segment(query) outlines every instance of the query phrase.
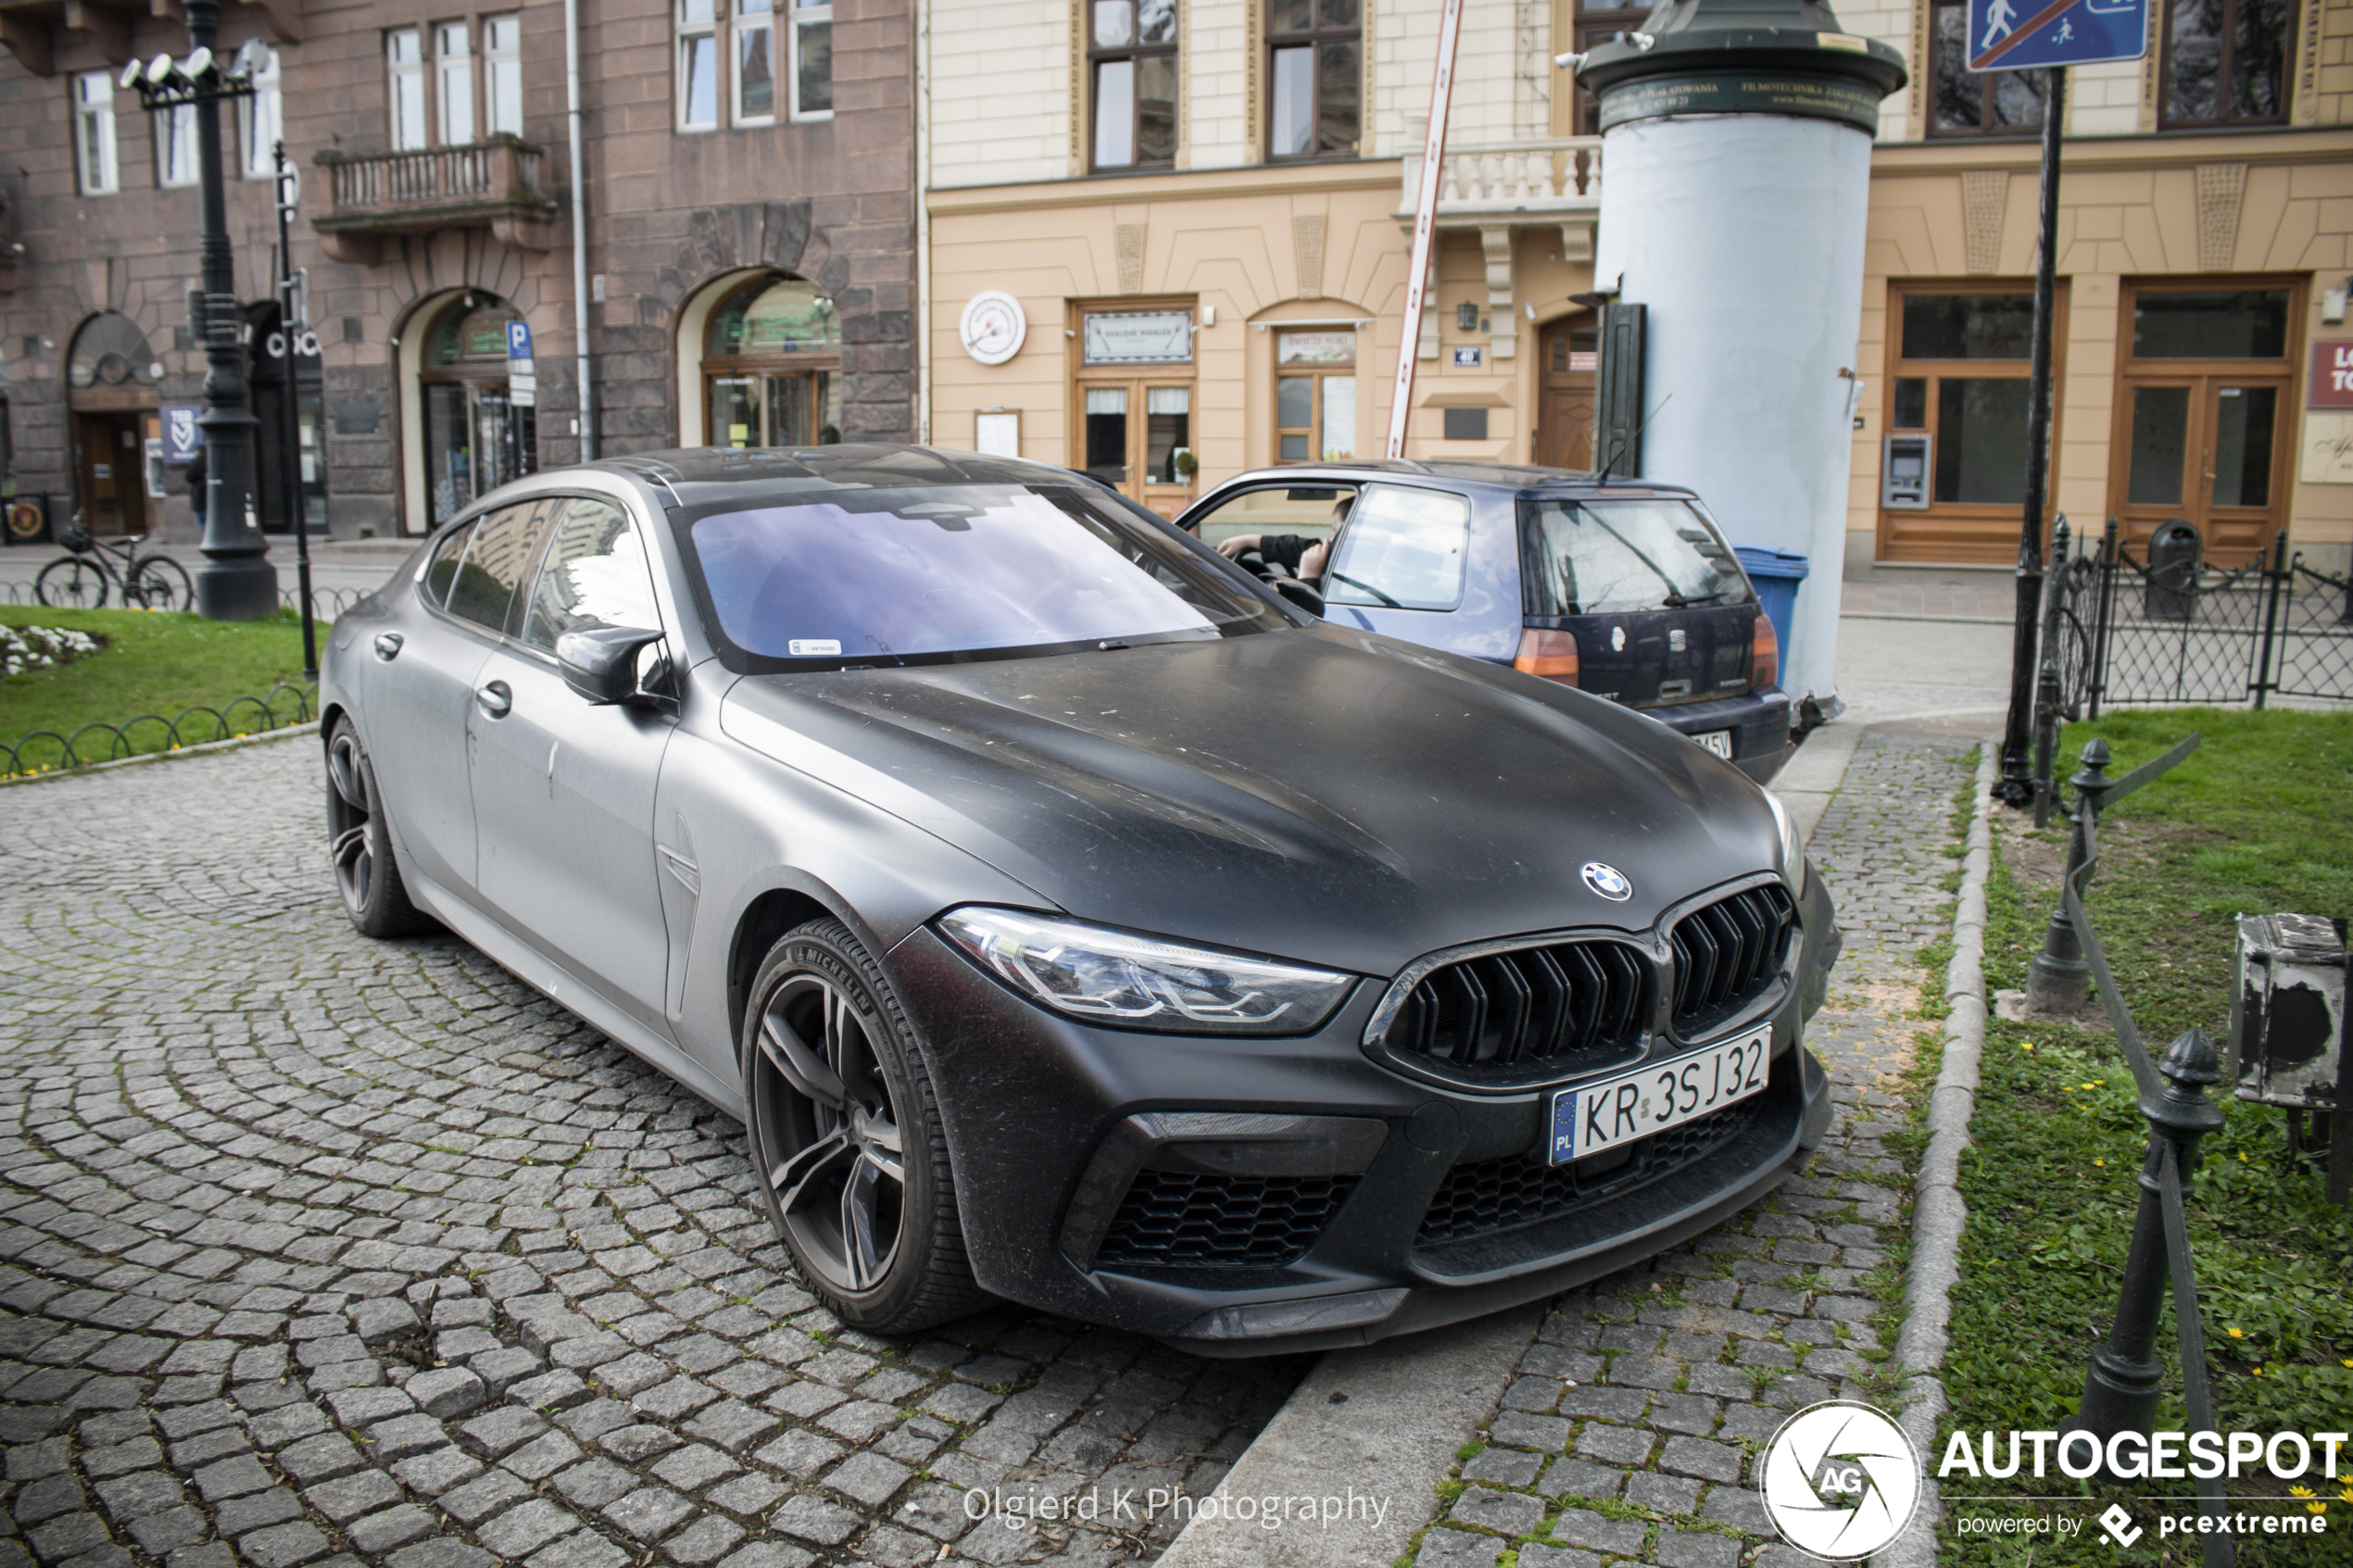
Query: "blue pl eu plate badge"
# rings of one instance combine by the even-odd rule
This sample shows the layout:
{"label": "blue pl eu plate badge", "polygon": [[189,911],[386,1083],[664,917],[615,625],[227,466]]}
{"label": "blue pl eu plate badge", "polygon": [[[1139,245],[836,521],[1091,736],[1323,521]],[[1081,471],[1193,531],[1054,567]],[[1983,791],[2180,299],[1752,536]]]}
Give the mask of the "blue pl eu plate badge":
{"label": "blue pl eu plate badge", "polygon": [[1579,1095],[1576,1089],[1567,1089],[1554,1095],[1553,1103],[1551,1163],[1557,1164],[1570,1160],[1575,1153],[1577,1131],[1576,1122]]}

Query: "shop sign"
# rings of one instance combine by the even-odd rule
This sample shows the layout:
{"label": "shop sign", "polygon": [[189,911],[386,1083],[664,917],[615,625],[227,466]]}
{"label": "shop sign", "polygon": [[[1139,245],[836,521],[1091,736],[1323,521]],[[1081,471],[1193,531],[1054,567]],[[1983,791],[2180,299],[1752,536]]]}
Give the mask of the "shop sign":
{"label": "shop sign", "polygon": [[2305,415],[2298,479],[2304,483],[2353,484],[2353,412],[2312,410]]}
{"label": "shop sign", "polygon": [[1087,315],[1084,319],[1083,361],[1088,364],[1185,363],[1191,362],[1191,313],[1186,310]]}
{"label": "shop sign", "polygon": [[163,462],[173,465],[183,465],[194,461],[203,449],[204,435],[197,422],[202,408],[198,405],[166,405],[161,408]]}
{"label": "shop sign", "polygon": [[2309,403],[2313,408],[2353,408],[2353,340],[2333,340],[2313,343]]}
{"label": "shop sign", "polygon": [[1355,335],[1353,331],[1290,331],[1277,332],[1277,363],[1285,365],[1353,364],[1354,360]]}

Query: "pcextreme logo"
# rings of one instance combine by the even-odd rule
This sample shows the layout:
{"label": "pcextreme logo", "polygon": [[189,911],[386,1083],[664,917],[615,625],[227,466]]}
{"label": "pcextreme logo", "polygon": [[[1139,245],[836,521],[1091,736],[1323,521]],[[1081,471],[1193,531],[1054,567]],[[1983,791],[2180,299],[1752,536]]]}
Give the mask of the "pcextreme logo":
{"label": "pcextreme logo", "polygon": [[1909,1523],[1922,1490],[1922,1465],[1908,1438],[1885,1413],[1866,1404],[1826,1400],[1803,1409],[1782,1424],[1765,1451],[1761,1489],[1767,1511],[1784,1539],[1806,1554],[1829,1562],[1846,1562],[1866,1558],[1890,1544]]}

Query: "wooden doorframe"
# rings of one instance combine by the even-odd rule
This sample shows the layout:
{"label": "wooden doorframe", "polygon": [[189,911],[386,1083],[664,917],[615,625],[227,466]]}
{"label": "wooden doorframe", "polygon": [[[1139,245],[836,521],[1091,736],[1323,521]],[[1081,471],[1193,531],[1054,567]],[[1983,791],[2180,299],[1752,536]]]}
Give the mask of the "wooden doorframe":
{"label": "wooden doorframe", "polygon": [[[1598,372],[1569,370],[1555,373],[1551,368],[1550,345],[1556,332],[1565,338],[1580,330],[1599,331],[1599,313],[1581,308],[1537,324],[1534,331],[1536,360],[1536,418],[1531,421],[1529,461],[1540,466],[1581,467],[1572,460],[1548,466],[1546,447],[1554,433],[1547,412],[1555,393],[1571,397],[1581,392],[1590,405],[1598,402]],[[1592,467],[1593,434],[1589,418],[1584,433],[1584,470]],[[1576,442],[1572,438],[1564,455],[1565,459],[1576,457]]]}
{"label": "wooden doorframe", "polygon": [[[2196,465],[2183,477],[2200,486],[2195,505],[2187,498],[2172,511],[2198,525],[2210,558],[2225,565],[2241,565],[2291,521],[2292,458],[2302,384],[2298,373],[2304,358],[2307,277],[2294,274],[2187,274],[2126,278],[2120,282],[2111,423],[2107,512],[2118,519],[2121,536],[2137,546],[2164,518],[2134,519],[2128,502],[2133,393],[2138,385],[2186,382],[2191,384],[2190,461]],[[2135,359],[2132,321],[2141,292],[2252,291],[2274,289],[2288,293],[2287,325],[2282,358]],[[2282,388],[2274,420],[2268,521],[2256,524],[2262,537],[2250,548],[2242,543],[2217,550],[2211,526],[2211,480],[2202,478],[2211,455],[2204,446],[2210,390],[2217,383],[2251,385],[2276,382]]]}
{"label": "wooden doorframe", "polygon": [[[1875,501],[1875,558],[1879,561],[2004,565],[2016,561],[2021,517],[2020,505],[1934,501],[1932,467],[1929,508],[1891,510]],[[1974,277],[1890,279],[1886,287],[1883,359],[1877,425],[1881,434],[1918,428],[1894,423],[1896,382],[1906,373],[1931,377],[1983,375],[1988,368],[2015,367],[2014,379],[2028,379],[2031,359],[1906,359],[1902,350],[1902,301],[1910,295],[2032,295],[2033,279]],[[2063,275],[2056,280],[2052,325],[2050,429],[2043,544],[2046,549],[2057,515],[2056,499],[2064,446],[2071,279]],[[1936,398],[1931,394],[1928,429],[1937,430]]]}
{"label": "wooden doorframe", "polygon": [[[1071,469],[1084,471],[1086,452],[1085,394],[1090,387],[1125,386],[1129,393],[1126,441],[1128,483],[1114,487],[1137,503],[1173,518],[1190,499],[1190,485],[1147,483],[1148,422],[1146,401],[1150,388],[1184,386],[1189,394],[1189,442],[1196,454],[1200,446],[1198,298],[1186,295],[1071,302],[1066,314],[1071,346],[1067,440]],[[1189,360],[1090,365],[1085,363],[1085,318],[1093,315],[1141,314],[1182,311],[1194,316],[1193,356]]]}

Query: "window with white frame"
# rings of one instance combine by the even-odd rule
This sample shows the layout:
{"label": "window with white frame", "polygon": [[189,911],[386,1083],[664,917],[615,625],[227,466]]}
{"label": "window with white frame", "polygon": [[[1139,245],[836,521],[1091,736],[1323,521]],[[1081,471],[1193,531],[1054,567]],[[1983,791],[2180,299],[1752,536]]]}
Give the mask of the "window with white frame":
{"label": "window with white frame", "polygon": [[470,29],[464,21],[437,24],[434,30],[436,77],[441,145],[450,146],[467,145],[474,141],[473,65],[470,46]]}
{"label": "window with white frame", "polygon": [[486,129],[491,133],[522,134],[523,126],[519,14],[483,17]]}
{"label": "window with white frame", "polygon": [[244,174],[250,179],[271,179],[276,172],[274,147],[283,135],[281,58],[275,49],[268,51],[262,68],[254,78],[255,93],[240,102]]}
{"label": "window with white frame", "polygon": [[167,188],[191,187],[197,182],[195,112],[194,104],[178,104],[155,114],[152,119],[156,138],[157,177],[158,185]]}
{"label": "window with white frame", "polygon": [[676,91],[679,129],[692,131],[715,129],[718,124],[718,96],[719,48],[715,0],[676,0],[677,69]]}
{"label": "window with white frame", "polygon": [[406,28],[385,33],[391,141],[394,150],[416,150],[427,146],[426,86],[421,29]]}
{"label": "window with white frame", "polygon": [[773,121],[775,107],[774,0],[736,0],[734,17],[734,118],[737,124],[761,124]]}
{"label": "window with white frame", "polygon": [[831,26],[834,13],[830,1],[791,0],[792,32],[792,117],[797,119],[830,118],[834,108]]}
{"label": "window with white frame", "polygon": [[111,71],[102,70],[77,74],[72,80],[80,191],[84,195],[112,194],[119,189],[114,107],[115,81]]}

